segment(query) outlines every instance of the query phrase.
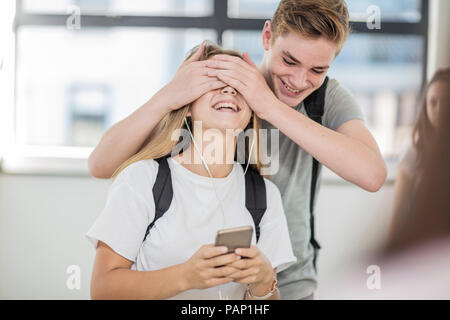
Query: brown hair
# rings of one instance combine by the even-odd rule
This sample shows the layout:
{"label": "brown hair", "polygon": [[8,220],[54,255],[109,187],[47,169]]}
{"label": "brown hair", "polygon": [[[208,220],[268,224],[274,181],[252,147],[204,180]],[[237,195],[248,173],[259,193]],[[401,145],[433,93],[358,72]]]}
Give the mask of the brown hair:
{"label": "brown hair", "polygon": [[417,155],[417,166],[422,166],[424,161],[424,155],[428,154],[428,149],[430,142],[435,140],[436,136],[436,131],[433,127],[428,116],[427,109],[427,94],[429,89],[433,84],[437,82],[444,81],[450,84],[450,69],[442,69],[437,71],[432,78],[423,91],[420,105],[419,114],[416,121],[412,132],[412,136],[413,146],[415,147]]}
{"label": "brown hair", "polygon": [[306,37],[314,39],[323,37],[337,44],[338,48],[336,56],[340,52],[350,31],[348,8],[343,0],[281,0],[277,9],[272,18],[272,30],[273,34],[272,41],[275,41],[276,37],[282,36],[291,31],[297,32]]}
{"label": "brown hair", "polygon": [[[191,103],[176,110],[170,112],[162,119],[158,125],[155,133],[145,147],[140,151],[128,159],[117,168],[112,177],[115,178],[120,172],[133,163],[141,160],[152,159],[156,159],[170,154],[181,138],[181,129],[184,125],[184,118],[187,116]],[[253,113],[253,121],[250,121],[244,131],[248,129],[253,129],[253,134],[254,144],[253,155],[256,163],[249,164],[260,173],[261,165],[259,154],[259,130],[261,127],[261,120]],[[233,50],[225,50],[212,42],[206,41],[204,43],[205,47],[202,54],[199,59],[201,61],[206,60],[217,54],[226,54],[243,58],[241,54]],[[195,46],[190,52],[184,61],[188,60],[201,46]],[[246,150],[245,159],[249,162],[249,143],[245,141]],[[173,132],[178,132],[178,138],[173,138]]]}

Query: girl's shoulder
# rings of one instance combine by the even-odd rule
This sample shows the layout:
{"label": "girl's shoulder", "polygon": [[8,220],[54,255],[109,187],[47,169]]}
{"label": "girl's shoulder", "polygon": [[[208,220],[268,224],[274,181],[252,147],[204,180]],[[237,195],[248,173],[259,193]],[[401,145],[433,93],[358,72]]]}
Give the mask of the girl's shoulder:
{"label": "girl's shoulder", "polygon": [[129,165],[124,169],[120,173],[113,182],[113,185],[123,184],[127,184],[135,190],[147,192],[148,190],[152,191],[151,190],[156,179],[159,164],[155,160],[151,159],[146,159],[135,162]]}

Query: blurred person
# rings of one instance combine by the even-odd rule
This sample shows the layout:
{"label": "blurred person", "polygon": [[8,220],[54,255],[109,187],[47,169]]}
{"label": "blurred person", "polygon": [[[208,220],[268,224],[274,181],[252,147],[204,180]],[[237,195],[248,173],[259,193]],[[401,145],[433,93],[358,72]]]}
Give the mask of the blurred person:
{"label": "blurred person", "polygon": [[448,89],[448,83],[450,83],[450,69],[443,69],[437,71],[423,91],[419,112],[412,134],[412,144],[405,152],[399,164],[395,187],[395,194],[391,227],[391,237],[393,231],[398,228],[397,224],[402,225],[404,221],[408,219],[412,208],[412,195],[417,183],[421,178],[416,175],[423,171],[421,168],[424,164],[425,157],[428,153],[433,141],[437,140],[438,126],[441,111],[447,106],[450,93]]}
{"label": "blurred person", "polygon": [[[385,163],[375,140],[365,124],[362,111],[353,96],[334,79],[328,79],[327,72],[343,47],[350,30],[348,9],[344,0],[281,0],[271,20],[265,23],[261,36],[264,53],[263,59],[257,67],[246,52],[242,58],[226,55],[216,55],[205,63],[191,61],[165,87],[129,116],[109,129],[91,154],[88,161],[90,173],[98,178],[109,178],[122,163],[140,150],[147,144],[160,120],[168,113],[193,101],[201,95],[222,82],[236,89],[244,98],[249,106],[262,121],[262,128],[279,130],[279,150],[269,150],[270,154],[279,159],[279,171],[267,177],[280,189],[289,229],[289,233],[297,263],[279,274],[280,293],[283,299],[312,299],[317,286],[316,260],[320,247],[314,232],[314,205],[320,189],[321,165],[325,166],[344,179],[370,192],[376,192],[383,186],[386,176]],[[209,80],[203,77],[209,75]],[[340,227],[345,227],[344,221]]]}
{"label": "blurred person", "polygon": [[[411,169],[410,184],[414,185],[409,194],[396,200],[398,212],[402,212],[403,216],[396,219],[389,238],[378,252],[369,258],[365,257],[362,262],[349,267],[344,274],[338,274],[333,282],[327,285],[335,290],[329,294],[332,298],[353,299],[450,299],[450,159],[450,86],[449,69],[438,71],[424,91],[424,99],[416,127],[422,136],[415,139],[418,164]],[[432,137],[422,135],[427,125],[432,129]]]}
{"label": "blurred person", "polygon": [[[114,174],[115,179],[109,191],[106,205],[87,235],[96,249],[96,254],[91,284],[91,298],[99,299],[280,299],[279,292],[276,286],[276,273],[285,269],[296,261],[291,245],[279,190],[272,182],[264,178],[267,208],[260,220],[258,230],[246,208],[246,182],[244,167],[233,160],[236,152],[236,138],[230,139],[226,135],[227,129],[233,132],[247,128],[253,130],[256,137],[260,120],[253,115],[244,98],[233,88],[227,85],[220,85],[204,93],[193,102],[166,115],[147,146],[120,166]],[[254,230],[251,248],[241,248],[228,254],[226,247],[216,247],[211,243],[219,229],[236,227],[254,225]],[[158,207],[151,195],[160,167],[167,164],[170,169],[169,176],[173,190],[173,197],[164,215],[157,218]],[[194,48],[186,60],[184,66],[194,60],[205,61],[218,54],[241,55],[234,51],[226,51],[215,45],[203,43],[202,49]],[[174,150],[182,136],[173,137],[185,123],[189,129],[187,117],[191,117],[191,123],[200,122],[202,127],[195,126],[190,130],[193,141],[177,155]],[[249,168],[251,151],[246,145],[247,169],[260,171],[260,163],[256,159],[256,164]],[[224,150],[223,154],[216,152],[208,156],[196,147],[198,143],[203,149]],[[204,164],[191,162],[197,151],[202,158]],[[207,130],[212,130],[220,136],[211,140]],[[255,149],[259,148],[258,139],[254,138],[256,142]],[[167,194],[166,185],[162,190]]]}

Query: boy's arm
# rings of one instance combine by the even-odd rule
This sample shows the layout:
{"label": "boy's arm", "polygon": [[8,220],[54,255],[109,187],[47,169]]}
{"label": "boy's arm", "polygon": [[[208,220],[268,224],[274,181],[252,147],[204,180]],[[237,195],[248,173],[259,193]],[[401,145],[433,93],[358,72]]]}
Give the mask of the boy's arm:
{"label": "boy's arm", "polygon": [[165,99],[164,91],[162,90],[129,116],[108,129],[96,147],[90,155],[88,159],[88,167],[91,175],[98,178],[110,178],[116,169],[126,160],[136,153],[149,141],[151,134],[158,124],[168,111],[168,103]]}
{"label": "boy's arm", "polygon": [[344,179],[359,186],[367,191],[376,192],[384,183],[387,173],[385,164],[374,138],[361,120],[350,120],[340,125],[336,131],[327,128],[317,123],[279,100],[270,89],[266,81],[248,55],[244,53],[244,60],[236,57],[231,57],[224,55],[217,55],[207,65],[216,70],[208,72],[209,74],[236,88],[243,96],[253,111],[262,119],[269,122],[281,131],[298,145],[324,165]]}
{"label": "boy's arm", "polygon": [[367,191],[374,192],[378,191],[382,186],[386,178],[386,167],[378,147],[374,139],[362,120],[351,120],[344,123],[334,131],[319,124],[292,108],[277,100],[276,105],[267,120],[271,122],[274,126],[280,129],[283,133],[309,153],[321,163],[344,179],[359,186]]}
{"label": "boy's arm", "polygon": [[88,162],[89,171],[92,176],[99,178],[110,178],[118,167],[126,160],[135,154],[144,146],[149,142],[152,133],[164,116],[169,112],[180,108],[192,102],[207,92],[225,87],[227,85],[213,76],[208,76],[208,69],[206,66],[206,61],[199,61],[200,58],[204,51],[205,45],[201,44],[198,50],[180,66],[172,80],[164,87],[153,96],[150,100],[129,116],[112,127],[105,133],[100,142],[89,157]]}

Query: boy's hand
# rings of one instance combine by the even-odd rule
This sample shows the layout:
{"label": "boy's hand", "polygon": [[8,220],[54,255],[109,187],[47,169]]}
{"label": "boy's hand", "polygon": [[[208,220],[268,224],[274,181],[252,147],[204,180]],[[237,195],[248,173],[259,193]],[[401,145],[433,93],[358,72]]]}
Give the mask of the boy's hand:
{"label": "boy's hand", "polygon": [[247,53],[243,53],[243,59],[234,56],[219,54],[206,61],[206,65],[209,70],[207,74],[210,76],[215,76],[219,79],[235,89],[242,94],[249,106],[259,118],[267,120],[269,112],[273,112],[273,106],[279,101],[268,85],[265,79]]}
{"label": "boy's hand", "polygon": [[224,82],[220,81],[216,76],[208,76],[208,69],[206,66],[207,61],[198,61],[203,53],[205,45],[202,43],[197,51],[179,67],[173,79],[162,89],[162,93],[168,98],[169,111],[176,110],[194,101],[207,92],[228,86]]}

